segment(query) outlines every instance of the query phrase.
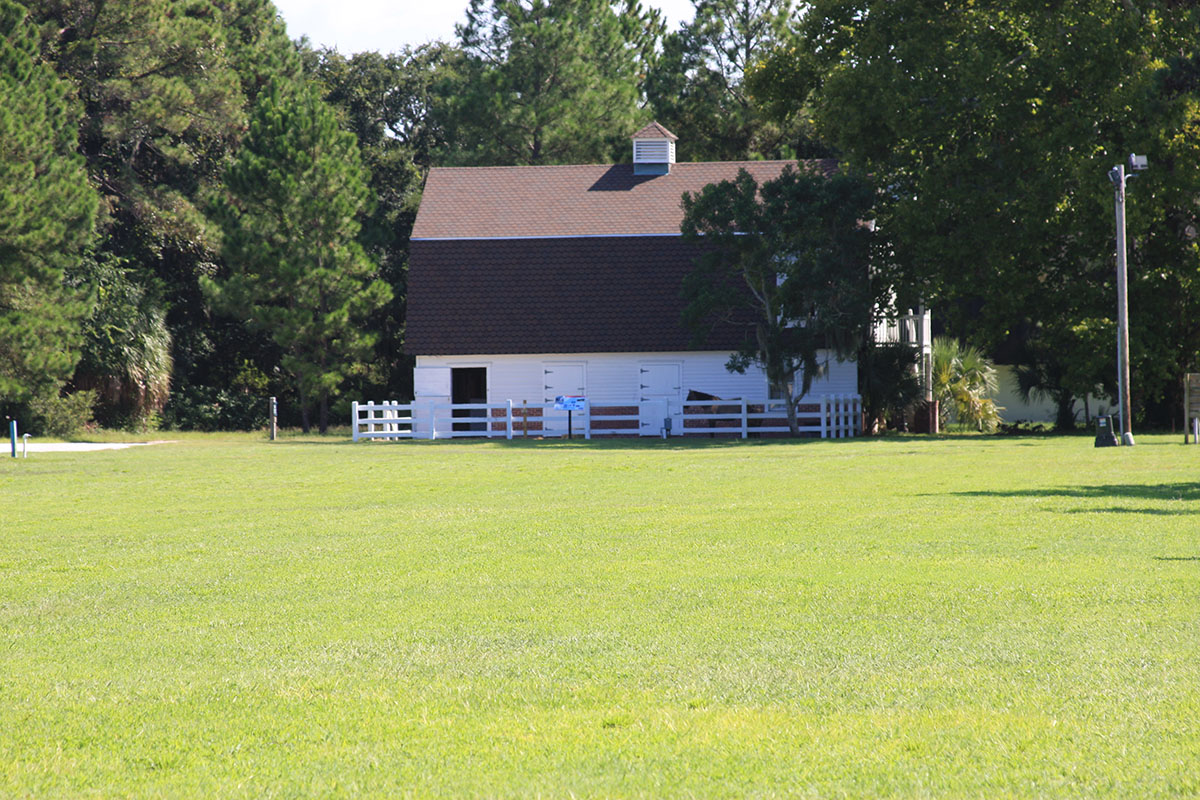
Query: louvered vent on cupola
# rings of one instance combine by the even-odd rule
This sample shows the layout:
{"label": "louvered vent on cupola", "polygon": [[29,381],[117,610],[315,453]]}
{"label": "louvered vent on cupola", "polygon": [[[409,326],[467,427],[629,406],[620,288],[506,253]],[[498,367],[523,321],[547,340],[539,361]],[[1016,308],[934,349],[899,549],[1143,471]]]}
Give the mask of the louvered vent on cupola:
{"label": "louvered vent on cupola", "polygon": [[669,173],[671,164],[675,162],[677,136],[656,122],[652,122],[632,136],[634,173],[640,175],[660,175]]}

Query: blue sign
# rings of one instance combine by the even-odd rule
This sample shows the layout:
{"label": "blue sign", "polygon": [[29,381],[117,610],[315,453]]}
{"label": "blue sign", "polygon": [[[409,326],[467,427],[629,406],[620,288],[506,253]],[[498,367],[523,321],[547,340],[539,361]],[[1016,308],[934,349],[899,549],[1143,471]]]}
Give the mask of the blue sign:
{"label": "blue sign", "polygon": [[554,406],[555,410],[565,410],[570,411],[581,410],[585,410],[587,401],[585,396],[576,396],[556,396]]}

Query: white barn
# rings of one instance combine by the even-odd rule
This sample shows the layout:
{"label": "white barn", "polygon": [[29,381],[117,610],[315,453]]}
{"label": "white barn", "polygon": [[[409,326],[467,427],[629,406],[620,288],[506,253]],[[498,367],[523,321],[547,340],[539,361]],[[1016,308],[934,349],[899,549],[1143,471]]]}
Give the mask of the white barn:
{"label": "white barn", "polygon": [[[431,169],[411,238],[406,350],[415,357],[414,404],[508,403],[536,418],[557,395],[586,395],[595,421],[607,414],[627,417],[609,428],[658,436],[667,417],[683,428],[683,402],[692,392],[764,406],[769,392],[764,373],[753,368],[743,375],[729,372],[724,365],[747,333],[745,326],[718,325],[699,346],[682,322],[681,280],[691,269],[700,246],[683,241],[681,196],[748,170],[759,182],[775,178],[792,161],[675,163],[675,136],[654,122],[633,136],[633,164]],[[829,356],[825,375],[813,383],[809,397],[853,394],[857,387],[856,364]],[[821,169],[833,170],[833,162],[820,162]]]}

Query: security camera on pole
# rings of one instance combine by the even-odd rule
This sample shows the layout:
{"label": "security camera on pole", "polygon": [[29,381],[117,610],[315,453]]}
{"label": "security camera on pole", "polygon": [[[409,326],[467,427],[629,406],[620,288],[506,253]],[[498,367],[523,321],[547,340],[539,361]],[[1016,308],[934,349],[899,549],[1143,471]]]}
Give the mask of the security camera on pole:
{"label": "security camera on pole", "polygon": [[[1109,171],[1108,175],[1115,188],[1118,318],[1118,396],[1121,437],[1123,445],[1134,446],[1131,423],[1127,286],[1125,223],[1125,192],[1127,180],[1137,176],[1126,174],[1125,164],[1118,164]],[[1147,168],[1147,157],[1131,154],[1129,158],[1129,166],[1132,171],[1139,172]]]}

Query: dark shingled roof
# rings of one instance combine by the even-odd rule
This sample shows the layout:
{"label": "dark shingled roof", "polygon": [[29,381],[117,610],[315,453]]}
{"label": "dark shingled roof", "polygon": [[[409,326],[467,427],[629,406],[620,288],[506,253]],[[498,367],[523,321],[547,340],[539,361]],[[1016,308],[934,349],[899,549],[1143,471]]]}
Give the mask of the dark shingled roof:
{"label": "dark shingled roof", "polygon": [[[539,236],[606,236],[679,234],[682,219],[681,198],[685,191],[697,192],[707,184],[735,178],[739,168],[744,168],[760,182],[776,178],[791,161],[675,163],[667,175],[634,175],[632,164],[454,168],[431,168],[411,237],[415,239],[532,237]],[[830,174],[836,168],[833,160],[807,162],[811,166]]]}
{"label": "dark shingled roof", "polygon": [[[691,347],[691,333],[683,327],[681,285],[702,245],[685,243],[680,235],[682,193],[734,177],[743,167],[761,183],[776,177],[793,161],[676,163],[667,175],[634,175],[632,165],[440,168],[430,170],[410,244],[405,350],[420,355],[735,350],[745,330],[728,325],[715,329],[701,347]],[[836,170],[835,161],[807,162],[828,174]]]}
{"label": "dark shingled roof", "polygon": [[680,294],[681,283],[704,245],[684,243],[680,237],[632,237],[624,238],[589,238],[429,241],[411,242],[405,350],[420,355],[662,351],[735,349],[745,332],[729,324],[715,329],[701,348],[693,347],[681,319],[684,302]]}

